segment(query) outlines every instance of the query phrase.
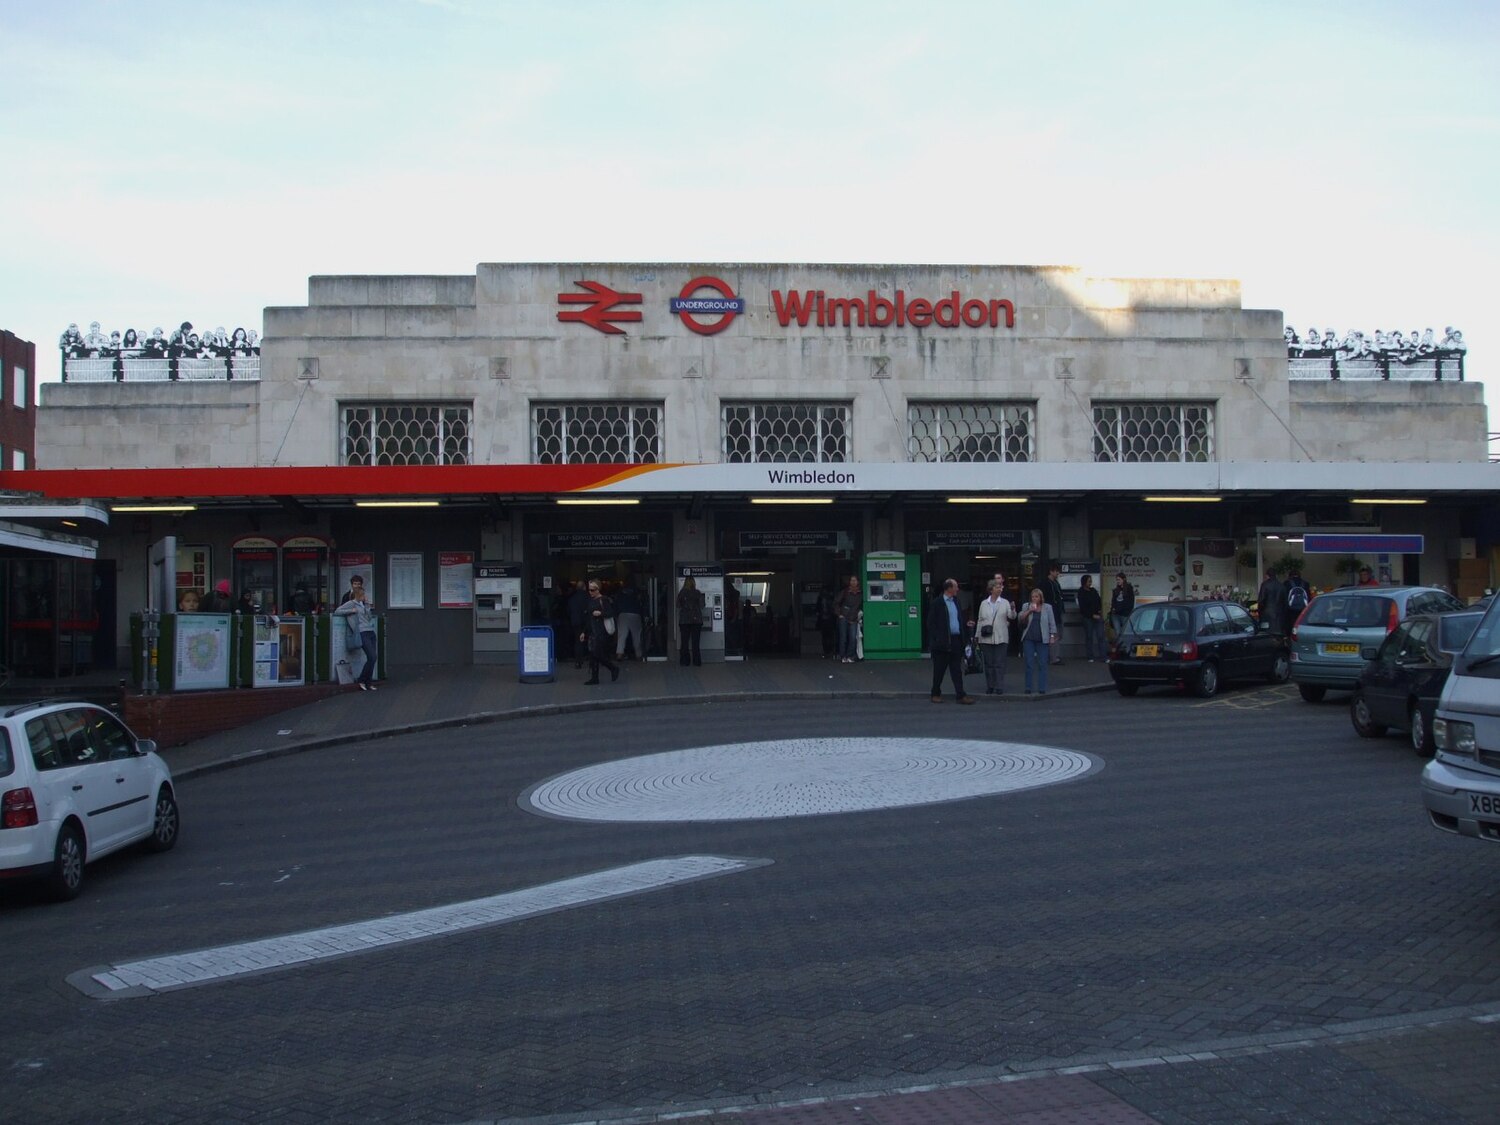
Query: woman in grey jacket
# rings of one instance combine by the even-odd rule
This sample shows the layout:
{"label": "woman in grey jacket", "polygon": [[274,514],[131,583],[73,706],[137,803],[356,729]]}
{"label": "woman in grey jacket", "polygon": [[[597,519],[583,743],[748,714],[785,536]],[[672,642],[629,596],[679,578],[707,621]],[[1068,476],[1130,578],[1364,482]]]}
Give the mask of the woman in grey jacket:
{"label": "woman in grey jacket", "polygon": [[351,580],[349,599],[335,609],[333,614],[343,618],[351,633],[358,636],[358,646],[362,649],[365,659],[364,665],[356,682],[360,689],[366,691],[377,690],[373,680],[378,654],[378,643],[377,628],[372,607],[366,596],[362,577],[356,576]]}
{"label": "woman in grey jacket", "polygon": [[1056,623],[1052,607],[1044,599],[1042,589],[1036,588],[1031,591],[1029,604],[1022,609],[1017,619],[1021,630],[1026,694],[1031,694],[1033,689],[1033,668],[1036,672],[1036,684],[1039,694],[1045,694],[1047,689],[1047,674],[1051,644],[1057,639]]}

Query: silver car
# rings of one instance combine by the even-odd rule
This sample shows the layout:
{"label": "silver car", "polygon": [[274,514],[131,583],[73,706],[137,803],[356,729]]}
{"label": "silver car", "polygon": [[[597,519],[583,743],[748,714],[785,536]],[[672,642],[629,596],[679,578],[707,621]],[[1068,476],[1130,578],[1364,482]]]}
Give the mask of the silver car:
{"label": "silver car", "polygon": [[1417,586],[1343,587],[1320,594],[1313,599],[1290,631],[1291,680],[1296,683],[1304,701],[1319,702],[1329,689],[1353,691],[1368,661],[1374,659],[1385,639],[1407,617],[1421,613],[1446,613],[1466,608],[1460,600],[1442,589]]}
{"label": "silver car", "polygon": [[1492,603],[1462,653],[1456,658],[1440,698],[1433,726],[1436,755],[1423,769],[1420,793],[1432,824],[1442,830],[1500,844],[1500,602]]}

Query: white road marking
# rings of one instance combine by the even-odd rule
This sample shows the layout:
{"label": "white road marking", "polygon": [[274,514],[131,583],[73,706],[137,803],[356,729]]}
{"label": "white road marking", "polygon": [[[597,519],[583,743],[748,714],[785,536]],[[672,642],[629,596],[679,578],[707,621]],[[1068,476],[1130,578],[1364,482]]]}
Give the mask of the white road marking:
{"label": "white road marking", "polygon": [[522,805],[546,816],[593,821],[668,822],[767,819],[896,808],[1006,793],[1077,779],[1101,767],[1101,761],[1088,755],[1050,747],[1006,742],[918,737],[914,738],[800,738],[693,748],[597,764],[542,782],[522,796]]}
{"label": "white road marking", "polygon": [[67,977],[70,983],[92,997],[106,999],[143,995],[218,982],[468,931],[762,866],[771,861],[761,859],[700,855],[661,858],[601,871],[532,888],[404,914],[192,952],[87,969]]}

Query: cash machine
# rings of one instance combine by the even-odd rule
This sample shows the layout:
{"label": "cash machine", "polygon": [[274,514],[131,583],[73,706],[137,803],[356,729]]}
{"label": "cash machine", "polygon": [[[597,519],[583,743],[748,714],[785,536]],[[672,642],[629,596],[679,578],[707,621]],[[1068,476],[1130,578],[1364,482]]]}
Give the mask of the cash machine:
{"label": "cash machine", "polygon": [[919,557],[898,552],[872,552],[864,555],[863,572],[864,612],[863,629],[864,656],[868,659],[906,659],[920,657],[923,639],[923,603]]}
{"label": "cash machine", "polygon": [[474,576],[474,615],[473,658],[475,664],[511,664],[519,661],[519,635],[521,628],[521,564],[486,561],[475,564]]}

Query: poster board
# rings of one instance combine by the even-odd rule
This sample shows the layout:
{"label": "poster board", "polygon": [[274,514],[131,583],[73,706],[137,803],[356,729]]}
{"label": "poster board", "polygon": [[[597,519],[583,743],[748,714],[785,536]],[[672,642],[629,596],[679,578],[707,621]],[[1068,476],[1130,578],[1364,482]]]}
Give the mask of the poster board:
{"label": "poster board", "polygon": [[474,564],[474,551],[445,551],[439,553],[439,608],[451,608],[466,609],[473,608],[475,593]]}
{"label": "poster board", "polygon": [[423,555],[418,552],[393,552],[388,555],[388,586],[387,609],[420,609],[424,607],[423,588]]}
{"label": "poster board", "polygon": [[174,690],[189,691],[228,688],[230,669],[230,616],[226,614],[176,614],[175,618],[174,661]]}

